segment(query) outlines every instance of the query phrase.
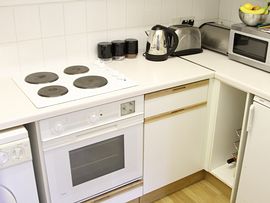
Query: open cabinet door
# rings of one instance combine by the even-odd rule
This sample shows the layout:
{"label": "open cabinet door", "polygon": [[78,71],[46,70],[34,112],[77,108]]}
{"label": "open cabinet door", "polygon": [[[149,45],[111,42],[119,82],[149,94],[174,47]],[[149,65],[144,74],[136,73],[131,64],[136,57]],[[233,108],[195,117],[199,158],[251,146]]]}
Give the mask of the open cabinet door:
{"label": "open cabinet door", "polygon": [[266,202],[270,202],[269,187],[270,178],[269,174],[270,168],[270,157],[269,159],[270,149],[269,147],[270,143],[270,127],[269,123],[270,117],[270,102],[261,99],[255,96],[254,102],[250,109],[250,113],[248,127],[248,135],[240,178],[236,199],[236,203],[249,203]]}

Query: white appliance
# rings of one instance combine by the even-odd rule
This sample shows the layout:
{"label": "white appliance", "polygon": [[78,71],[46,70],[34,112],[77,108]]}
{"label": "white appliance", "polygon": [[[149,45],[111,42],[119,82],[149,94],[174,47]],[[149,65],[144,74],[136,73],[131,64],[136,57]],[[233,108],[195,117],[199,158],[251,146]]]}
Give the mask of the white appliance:
{"label": "white appliance", "polygon": [[242,23],[238,23],[240,24],[235,24],[231,26],[229,41],[228,51],[228,55],[230,59],[246,64],[265,71],[270,72],[270,45],[269,47],[270,40],[270,36],[267,32],[262,32],[259,28],[255,27],[248,26]]}
{"label": "white appliance", "polygon": [[257,203],[270,202],[269,189],[270,175],[269,177],[270,165],[270,160],[269,156],[270,152],[270,127],[269,123],[270,117],[270,101],[265,100],[255,96],[253,103],[250,108],[250,113],[248,125],[248,135],[240,178],[239,185],[237,193],[236,202],[239,203]]}
{"label": "white appliance", "polygon": [[58,71],[52,68],[53,72],[49,72],[45,70],[38,69],[38,72],[30,73],[23,75],[18,75],[13,78],[15,82],[37,108],[41,108],[66,102],[80,99],[110,92],[131,87],[136,85],[135,81],[130,80],[123,74],[109,67],[105,63],[98,61],[93,63],[80,65],[73,65]]}
{"label": "white appliance", "polygon": [[39,203],[36,185],[33,168],[30,144],[28,137],[28,133],[24,127],[18,127],[16,128],[0,131],[0,203]]}
{"label": "white appliance", "polygon": [[39,193],[41,196],[41,202],[64,203],[70,203],[82,201],[99,195],[142,178],[143,137],[143,96],[137,97],[106,104],[99,106],[43,120],[37,122],[28,126],[31,133],[31,138],[34,144],[34,160],[38,163],[35,169],[38,176]]}

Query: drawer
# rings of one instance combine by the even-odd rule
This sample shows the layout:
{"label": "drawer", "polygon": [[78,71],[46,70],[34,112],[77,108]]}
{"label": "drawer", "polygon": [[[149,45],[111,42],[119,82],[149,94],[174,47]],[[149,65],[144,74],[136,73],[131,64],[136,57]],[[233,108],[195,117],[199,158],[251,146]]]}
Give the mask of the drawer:
{"label": "drawer", "polygon": [[196,82],[171,88],[155,92],[145,95],[145,118],[147,118],[173,111],[180,110],[183,108],[190,108],[197,105],[206,104],[207,100],[208,92],[208,85],[209,81],[207,80]]}

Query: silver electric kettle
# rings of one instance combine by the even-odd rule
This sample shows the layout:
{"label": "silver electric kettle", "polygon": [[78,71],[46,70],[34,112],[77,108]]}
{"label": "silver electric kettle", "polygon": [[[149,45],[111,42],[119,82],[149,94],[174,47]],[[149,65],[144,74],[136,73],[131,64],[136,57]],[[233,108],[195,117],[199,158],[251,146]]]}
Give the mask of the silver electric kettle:
{"label": "silver electric kettle", "polygon": [[[156,25],[150,30],[145,32],[147,33],[148,38],[146,46],[145,58],[148,60],[155,61],[162,61],[167,60],[170,55],[174,52],[177,47],[178,43],[178,37],[174,31],[173,29],[160,25]],[[170,42],[174,42],[171,45]],[[170,39],[173,38],[173,40]]]}

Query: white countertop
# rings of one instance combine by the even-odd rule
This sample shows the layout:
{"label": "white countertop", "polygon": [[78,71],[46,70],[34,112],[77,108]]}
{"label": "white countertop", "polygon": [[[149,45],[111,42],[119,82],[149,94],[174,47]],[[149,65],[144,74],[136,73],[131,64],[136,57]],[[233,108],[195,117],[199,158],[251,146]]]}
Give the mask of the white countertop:
{"label": "white countertop", "polygon": [[122,61],[114,61],[109,64],[108,65],[124,74],[129,78],[139,83],[138,86],[113,92],[78,100],[61,104],[43,108],[37,109],[15,84],[11,78],[1,78],[0,83],[1,100],[0,101],[0,130],[28,123],[47,118],[99,105],[110,102],[151,92],[175,86],[206,79],[214,77],[214,72],[206,69],[180,58],[170,58],[169,60],[162,62],[153,62],[145,60],[143,56],[139,56],[135,59],[126,59]]}
{"label": "white countertop", "polygon": [[[135,59],[126,59],[122,61],[113,61],[107,65],[121,72],[134,81],[138,82],[138,86],[96,96],[65,103],[48,107],[37,109],[10,78],[1,78],[0,83],[1,100],[0,101],[0,130],[28,123],[47,118],[83,109],[126,98],[141,95],[162,89],[197,81],[215,77],[225,83],[242,90],[264,98],[270,101],[270,73],[268,73],[228,59],[228,57],[205,49],[201,54],[190,55],[179,58],[171,58],[163,62],[153,62],[145,60],[143,56],[139,56]],[[193,63],[195,63],[202,65],[200,66]]]}
{"label": "white countertop", "polygon": [[206,67],[214,71],[215,71],[215,78],[218,79],[227,84],[242,90],[264,98],[270,101],[270,73],[265,72],[229,59],[227,56],[204,49],[203,53],[199,54],[186,56],[182,57],[183,58],[201,65]]}

